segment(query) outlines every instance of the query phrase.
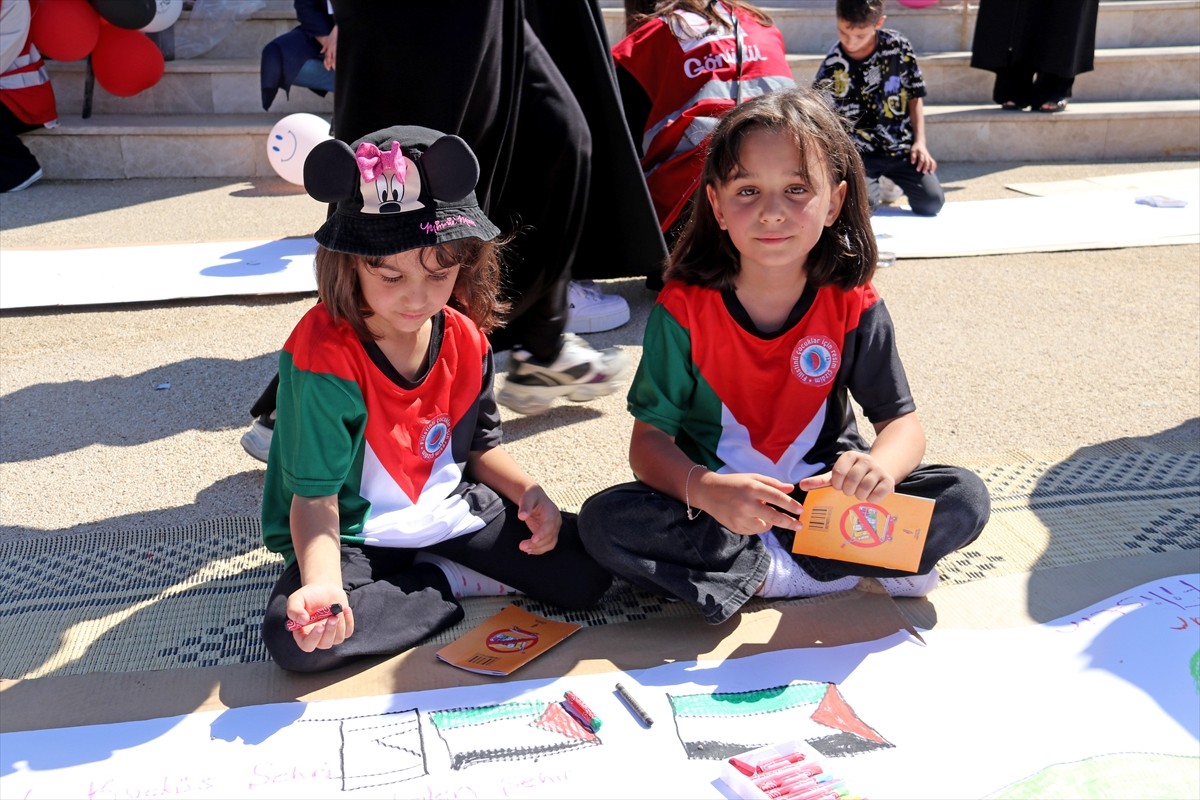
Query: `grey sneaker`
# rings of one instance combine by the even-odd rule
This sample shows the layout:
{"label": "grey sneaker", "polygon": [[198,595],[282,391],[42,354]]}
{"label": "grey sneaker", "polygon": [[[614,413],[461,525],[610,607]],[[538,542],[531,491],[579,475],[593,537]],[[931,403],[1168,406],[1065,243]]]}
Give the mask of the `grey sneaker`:
{"label": "grey sneaker", "polygon": [[276,412],[272,411],[269,415],[264,415],[257,418],[250,428],[241,437],[241,444],[248,454],[260,461],[267,463],[273,431],[273,426]]}
{"label": "grey sneaker", "polygon": [[584,402],[616,392],[629,366],[629,359],[622,351],[611,347],[598,352],[576,335],[564,334],[564,343],[556,359],[548,364],[537,360],[527,351],[518,349],[512,352],[510,368],[505,382],[497,396],[498,402],[518,413],[532,415],[548,410],[555,398],[562,397],[575,402]]}
{"label": "grey sneaker", "polygon": [[897,203],[904,195],[904,191],[889,178],[885,176],[881,176],[879,180],[880,192],[880,200],[881,204],[891,205]]}

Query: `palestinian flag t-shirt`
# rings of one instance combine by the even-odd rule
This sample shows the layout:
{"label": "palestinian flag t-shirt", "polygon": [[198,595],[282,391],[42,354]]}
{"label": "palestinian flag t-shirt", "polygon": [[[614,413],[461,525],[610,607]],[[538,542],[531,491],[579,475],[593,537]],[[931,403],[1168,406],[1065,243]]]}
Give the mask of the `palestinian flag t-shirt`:
{"label": "palestinian flag t-shirt", "polygon": [[337,496],[342,540],[380,546],[418,548],[480,529],[501,511],[501,500],[491,488],[464,480],[464,467],[469,453],[495,447],[500,442],[500,420],[492,389],[494,374],[492,355],[485,337],[467,317],[448,307],[435,317],[427,371],[410,383],[395,370],[374,342],[362,343],[347,322],[335,322],[320,303],[304,315],[281,351],[276,418],[264,485],[263,532],[267,548],[284,555],[289,563],[294,559],[289,522],[292,497]]}
{"label": "palestinian flag t-shirt", "polygon": [[832,286],[807,287],[782,329],[767,336],[758,330],[732,290],[722,291],[672,281],[662,290],[647,322],[641,361],[628,393],[628,409],[637,418],[670,434],[687,455],[717,472],[758,472],[790,483],[828,470],[839,454],[848,449],[867,450],[850,403],[851,395],[871,422],[882,422],[916,409],[897,350],[892,322],[883,302],[870,283],[847,292]]}

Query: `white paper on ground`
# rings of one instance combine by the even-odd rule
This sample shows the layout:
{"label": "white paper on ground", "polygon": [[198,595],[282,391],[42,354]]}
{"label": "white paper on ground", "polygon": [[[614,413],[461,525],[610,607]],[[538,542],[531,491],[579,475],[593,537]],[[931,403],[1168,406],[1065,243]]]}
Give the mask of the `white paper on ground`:
{"label": "white paper on ground", "polygon": [[898,259],[978,256],[1013,253],[1125,248],[1200,242],[1200,187],[1193,187],[1189,193],[1174,190],[1171,195],[1189,203],[1182,208],[1157,208],[1136,202],[1146,192],[1134,190],[1102,190],[1081,194],[955,202],[951,198],[936,217],[916,217],[908,208],[882,207],[871,217],[880,250],[894,252]]}
{"label": "white paper on ground", "polygon": [[316,290],[313,261],[316,243],[310,236],[285,239],[56,249],[5,249],[0,255],[0,309],[142,302],[205,297],[302,293]]}
{"label": "white paper on ground", "polygon": [[[1006,630],[927,630],[923,646],[905,632],[861,644],[777,651],[717,662],[681,662],[633,672],[596,673],[343,700],[271,704],[151,720],[0,735],[0,797],[75,798],[162,796],[296,798],[319,797],[729,797],[719,778],[725,757],[768,744],[801,738],[823,755],[826,769],[859,796],[901,798],[1038,797],[1195,796],[1200,789],[1200,685],[1200,574],[1157,579],[1049,623]],[[595,735],[556,725],[548,715],[567,690],[577,692],[603,722]],[[613,691],[620,680],[656,721],[644,729]],[[1131,762],[1143,772],[1113,774],[1113,765]]]}

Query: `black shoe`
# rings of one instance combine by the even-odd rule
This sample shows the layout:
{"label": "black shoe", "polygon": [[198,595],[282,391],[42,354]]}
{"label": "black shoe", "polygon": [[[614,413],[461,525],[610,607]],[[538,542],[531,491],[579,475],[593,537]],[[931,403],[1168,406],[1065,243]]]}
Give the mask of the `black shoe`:
{"label": "black shoe", "polygon": [[43,171],[35,162],[33,172],[21,178],[16,184],[9,188],[3,188],[0,192],[5,193],[10,193],[19,191],[28,187],[43,177]]}

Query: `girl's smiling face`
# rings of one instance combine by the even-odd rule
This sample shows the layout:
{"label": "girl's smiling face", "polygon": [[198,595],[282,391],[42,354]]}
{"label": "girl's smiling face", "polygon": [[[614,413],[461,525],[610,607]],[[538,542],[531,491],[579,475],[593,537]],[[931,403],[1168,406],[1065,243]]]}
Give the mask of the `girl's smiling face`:
{"label": "girl's smiling face", "polygon": [[359,259],[356,267],[364,299],[374,313],[367,321],[370,330],[386,338],[417,333],[440,310],[447,304],[453,292],[460,267],[456,266],[446,269],[440,267],[431,253],[428,259],[429,269],[421,260],[424,249],[414,249],[379,259]]}
{"label": "girl's smiling face", "polygon": [[728,233],[740,256],[740,270],[771,270],[782,268],[803,272],[808,254],[817,243],[825,227],[833,224],[841,210],[847,189],[845,181],[832,186],[824,159],[816,155],[810,157],[807,169],[802,169],[800,150],[787,133],[759,128],[746,132],[739,149],[740,168],[722,184],[706,186],[708,198],[719,226]]}

